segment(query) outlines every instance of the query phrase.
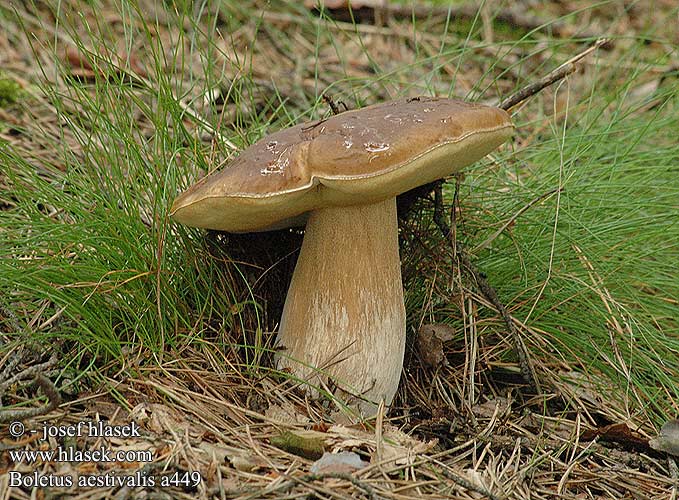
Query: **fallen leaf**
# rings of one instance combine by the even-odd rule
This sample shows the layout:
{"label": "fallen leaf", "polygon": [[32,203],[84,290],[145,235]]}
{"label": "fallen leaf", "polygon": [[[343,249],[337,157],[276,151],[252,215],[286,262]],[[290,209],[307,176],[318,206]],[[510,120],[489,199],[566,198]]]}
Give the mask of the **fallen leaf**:
{"label": "fallen leaf", "polygon": [[229,457],[229,460],[234,468],[239,471],[244,472],[253,472],[254,470],[267,467],[267,464],[259,457],[255,455],[242,453]]}
{"label": "fallen leaf", "polygon": [[581,439],[588,441],[593,439],[598,436],[601,440],[618,443],[629,448],[647,450],[649,446],[649,440],[645,438],[638,433],[632,430],[624,423],[612,424],[592,430],[583,431]]}
{"label": "fallen leaf", "polygon": [[205,441],[198,443],[198,448],[207,454],[210,458],[214,458],[218,463],[225,463],[228,457],[236,454],[241,451],[237,448],[224,446],[219,444],[213,444]]}
{"label": "fallen leaf", "polygon": [[[415,462],[416,458],[420,454],[426,453],[439,443],[437,439],[435,439],[425,442],[420,441],[395,428],[385,432],[382,450],[381,460],[383,465],[395,465],[397,466],[410,465]],[[373,460],[377,459],[376,453],[373,453]]]}
{"label": "fallen leaf", "polygon": [[367,466],[368,462],[363,461],[359,455],[353,452],[346,452],[330,453],[325,452],[322,457],[311,465],[310,472],[317,474],[330,473],[350,474]]}
{"label": "fallen leaf", "polygon": [[92,65],[84,53],[76,47],[71,45],[67,45],[65,51],[64,57],[71,67],[71,75],[84,80],[94,80],[96,75],[96,74]]}
{"label": "fallen leaf", "polygon": [[93,76],[94,74],[94,70],[86,55],[77,47],[71,45],[67,45],[65,49],[65,58],[73,68],[82,69],[90,71]]}
{"label": "fallen leaf", "polygon": [[301,424],[305,424],[309,422],[309,419],[308,415],[304,414],[295,407],[292,403],[286,401],[279,404],[270,404],[263,414],[273,420],[286,423]]}
{"label": "fallen leaf", "polygon": [[472,411],[477,418],[491,418],[497,414],[502,415],[511,411],[511,402],[506,398],[499,397],[495,399],[488,400],[480,404],[477,404],[472,407]]}
{"label": "fallen leaf", "polygon": [[228,462],[237,470],[244,472],[251,472],[257,469],[270,467],[261,457],[252,453],[236,448],[218,444],[213,444],[206,442],[201,442],[197,447],[220,464]]}
{"label": "fallen leaf", "polygon": [[[296,430],[294,434],[290,432],[285,432],[279,436],[271,439],[271,444],[294,454],[315,460],[321,458],[326,449],[335,453],[343,451],[361,450],[375,458],[377,447],[377,443],[374,431],[359,427],[339,425],[334,425],[323,432],[312,430]],[[438,440],[434,439],[426,442],[421,441],[416,438],[405,433],[394,426],[385,425],[383,431],[383,452],[382,459],[387,459],[390,463],[400,465],[412,463],[417,455],[426,452],[438,444]]]}
{"label": "fallen leaf", "polygon": [[443,351],[443,343],[454,339],[455,330],[448,325],[442,324],[426,324],[419,329],[417,337],[417,345],[421,360],[428,368],[436,368],[442,365],[447,365],[447,360]]}
{"label": "fallen leaf", "polygon": [[157,403],[141,403],[133,408],[130,413],[130,418],[141,425],[158,434],[183,434],[187,431],[191,437],[201,437],[205,434],[205,430],[193,424],[187,418],[185,414],[181,413],[170,407]]}
{"label": "fallen leaf", "polygon": [[146,69],[135,52],[128,54],[126,52],[120,51],[111,55],[111,60],[107,60],[102,58],[96,59],[96,55],[88,54],[85,48],[72,45],[67,45],[64,54],[64,58],[69,65],[71,75],[77,78],[87,81],[93,81],[98,73],[101,76],[105,76],[106,69],[110,70],[118,76],[124,76],[131,71],[136,75],[143,78],[148,76]]}
{"label": "fallen leaf", "polygon": [[222,478],[221,483],[221,488],[224,492],[225,495],[234,497],[241,493],[242,488],[239,482],[236,478]]}
{"label": "fallen leaf", "polygon": [[327,432],[327,431],[330,427],[330,425],[324,422],[317,422],[319,423],[314,423],[312,426],[312,430],[319,432]]}

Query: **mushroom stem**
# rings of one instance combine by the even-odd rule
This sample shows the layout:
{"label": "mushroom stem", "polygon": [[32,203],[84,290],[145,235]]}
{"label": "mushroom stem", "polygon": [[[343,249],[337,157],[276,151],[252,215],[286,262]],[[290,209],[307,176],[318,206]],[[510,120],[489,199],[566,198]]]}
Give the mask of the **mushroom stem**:
{"label": "mushroom stem", "polygon": [[277,342],[284,349],[278,354],[277,361],[279,369],[289,369],[295,376],[307,381],[314,387],[331,379],[338,392],[357,396],[357,406],[365,414],[373,414],[382,398],[389,406],[396,392],[402,368],[405,344],[405,313],[398,244],[398,234],[395,197],[374,204],[320,209],[311,213],[306,228],[304,240],[284,306]]}

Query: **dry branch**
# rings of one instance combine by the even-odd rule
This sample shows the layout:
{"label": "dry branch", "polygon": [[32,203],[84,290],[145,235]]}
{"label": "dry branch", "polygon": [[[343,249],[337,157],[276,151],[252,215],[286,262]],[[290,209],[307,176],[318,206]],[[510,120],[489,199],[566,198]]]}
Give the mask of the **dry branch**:
{"label": "dry branch", "polygon": [[[502,303],[499,299],[495,290],[489,283],[484,273],[481,273],[471,260],[468,254],[461,243],[456,240],[454,232],[444,218],[442,208],[443,200],[441,184],[435,186],[435,206],[434,221],[444,235],[450,242],[455,256],[465,269],[472,277],[477,284],[481,292],[500,314],[507,327],[514,344],[514,348],[519,360],[522,376],[536,394],[542,394],[542,390],[536,375],[525,344],[511,317]],[[452,212],[454,215],[459,185],[459,179],[456,185],[456,191],[454,205]],[[455,225],[454,219],[451,227]]]}
{"label": "dry branch", "polygon": [[41,389],[48,399],[48,404],[44,406],[35,408],[4,410],[0,411],[0,423],[5,423],[13,421],[19,421],[46,414],[55,409],[61,404],[61,397],[53,383],[39,372],[35,377],[34,382]]}
{"label": "dry branch", "polygon": [[530,84],[521,89],[498,105],[501,109],[508,110],[532,96],[538,93],[543,89],[562,79],[576,71],[577,68],[576,63],[596,49],[609,45],[609,41],[604,38],[598,40],[592,45],[537,81]]}

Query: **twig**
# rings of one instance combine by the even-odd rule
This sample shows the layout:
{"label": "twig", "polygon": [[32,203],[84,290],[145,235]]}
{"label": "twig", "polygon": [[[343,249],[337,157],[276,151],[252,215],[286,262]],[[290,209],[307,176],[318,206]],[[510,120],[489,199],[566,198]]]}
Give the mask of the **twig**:
{"label": "twig", "polygon": [[[519,362],[523,378],[538,395],[543,394],[530,359],[526,346],[511,317],[497,295],[496,291],[489,283],[485,275],[478,270],[463,247],[457,240],[455,232],[456,222],[456,208],[458,204],[459,178],[456,182],[455,194],[451,216],[451,227],[446,223],[443,214],[443,202],[442,191],[440,182],[435,187],[434,221],[447,239],[449,239],[454,254],[458,260],[471,275],[478,285],[479,289],[486,298],[500,314],[512,338]],[[605,38],[598,40],[590,47],[573,57],[544,77],[520,90],[498,105],[503,109],[508,110],[548,86],[564,78],[576,70],[575,63],[608,42]],[[481,249],[499,234],[514,220],[534,204],[545,197],[560,191],[560,187],[534,199],[525,206],[493,235],[476,248]]]}
{"label": "twig", "polygon": [[[507,327],[514,344],[514,348],[517,354],[522,375],[524,379],[530,386],[536,394],[541,395],[542,391],[536,375],[526,347],[508,312],[499,299],[495,290],[489,283],[484,273],[480,272],[472,261],[461,243],[454,237],[454,233],[442,217],[443,211],[442,207],[443,201],[441,185],[435,187],[434,221],[444,235],[449,240],[455,256],[476,282],[480,291],[500,314]],[[459,188],[459,178],[456,182],[455,197],[451,218],[454,225],[455,209]]]}
{"label": "twig", "polygon": [[[41,373],[57,364],[58,360],[56,355],[52,355],[48,361],[35,365],[29,367],[25,369],[6,380],[0,381],[0,394],[3,394],[7,387],[15,383]],[[2,377],[6,376],[7,370],[3,370]]]}
{"label": "twig", "polygon": [[545,452],[554,452],[559,457],[564,451],[564,446],[568,444],[576,452],[592,456],[598,460],[606,460],[634,469],[642,469],[653,470],[660,464],[645,453],[631,452],[607,446],[596,441],[584,442],[572,442],[566,443],[563,439],[551,436],[539,435],[521,436],[492,434],[488,436],[476,436],[479,442],[484,444],[489,443],[496,450],[513,450],[517,445],[526,450],[532,451],[539,448]]}
{"label": "twig", "polygon": [[328,94],[323,94],[322,98],[325,103],[330,107],[333,115],[337,115],[343,112],[339,108],[338,104],[344,106],[344,111],[348,111],[347,105],[342,101],[340,101],[336,104],[333,98]]}
{"label": "twig", "polygon": [[18,421],[46,414],[55,409],[61,404],[61,397],[53,383],[42,374],[38,373],[35,377],[34,382],[43,392],[47,397],[49,401],[47,405],[41,407],[24,409],[0,410],[0,423],[4,423],[12,421]]}
{"label": "twig", "polygon": [[501,102],[498,106],[504,110],[508,110],[523,101],[539,92],[543,89],[564,78],[577,70],[575,63],[579,61],[586,56],[604,45],[609,43],[609,39],[603,38],[596,41],[594,44],[561,65],[539,80],[524,87],[508,98]]}
{"label": "twig", "polygon": [[6,384],[1,381],[6,380],[19,364],[21,362],[24,348],[22,344],[17,350],[8,355],[8,358],[5,366],[0,374],[0,398],[4,393],[4,391],[9,384]]}

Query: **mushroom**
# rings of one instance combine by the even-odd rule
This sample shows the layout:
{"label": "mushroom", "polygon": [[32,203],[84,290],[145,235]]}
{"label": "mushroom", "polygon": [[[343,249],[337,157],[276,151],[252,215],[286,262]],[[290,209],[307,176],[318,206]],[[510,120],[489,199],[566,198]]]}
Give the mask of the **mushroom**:
{"label": "mushroom", "polygon": [[251,232],[278,229],[306,223],[305,236],[286,299],[277,337],[276,365],[314,386],[330,387],[365,414],[373,414],[381,400],[390,405],[397,390],[403,363],[405,343],[405,313],[399,256],[396,195],[444,177],[483,157],[509,138],[514,128],[508,114],[501,109],[449,99],[423,97],[384,103],[338,114],[329,118],[288,128],[267,136],[242,152],[226,169],[203,178],[176,199],[170,213],[176,221],[192,226],[232,232]]}

